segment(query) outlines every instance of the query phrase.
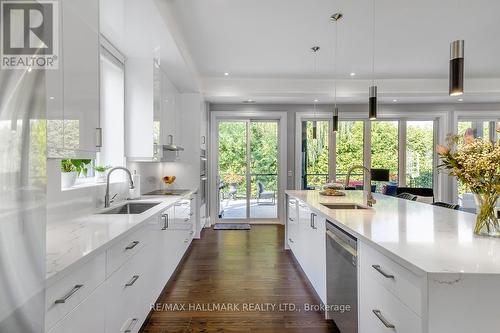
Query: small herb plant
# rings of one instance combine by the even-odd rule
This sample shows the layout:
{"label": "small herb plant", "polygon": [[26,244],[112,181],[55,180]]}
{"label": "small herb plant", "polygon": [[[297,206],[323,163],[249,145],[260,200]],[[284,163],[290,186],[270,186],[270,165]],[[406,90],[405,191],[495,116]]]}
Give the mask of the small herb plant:
{"label": "small herb plant", "polygon": [[65,173],[72,172],[76,171],[78,175],[83,174],[86,178],[88,171],[89,167],[91,163],[91,159],[64,159],[61,163],[61,171]]}
{"label": "small herb plant", "polygon": [[95,167],[95,171],[100,172],[101,172],[101,173],[106,171],[112,168],[112,167],[108,165],[109,166],[98,165],[96,166]]}
{"label": "small herb plant", "polygon": [[61,172],[66,173],[72,172],[76,171],[75,167],[70,159],[65,159],[61,161]]}

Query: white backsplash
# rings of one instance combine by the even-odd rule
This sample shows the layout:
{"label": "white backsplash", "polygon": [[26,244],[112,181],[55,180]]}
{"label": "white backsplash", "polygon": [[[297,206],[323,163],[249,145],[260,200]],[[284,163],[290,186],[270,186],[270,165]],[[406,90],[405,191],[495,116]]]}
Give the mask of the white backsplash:
{"label": "white backsplash", "polygon": [[[95,210],[104,206],[104,199],[106,184],[98,184],[94,186],[80,187],[63,190],[61,190],[60,159],[48,159],[47,162],[47,223],[56,223],[70,216],[74,217],[80,215],[88,214],[94,212]],[[117,194],[115,202],[121,201],[127,198],[129,191],[129,186],[127,182],[116,182],[110,184],[110,190],[111,196]]]}

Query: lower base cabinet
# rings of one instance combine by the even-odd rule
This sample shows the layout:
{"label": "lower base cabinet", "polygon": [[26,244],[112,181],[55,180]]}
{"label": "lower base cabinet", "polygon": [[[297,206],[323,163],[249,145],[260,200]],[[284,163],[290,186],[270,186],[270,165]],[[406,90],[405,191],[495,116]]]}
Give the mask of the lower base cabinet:
{"label": "lower base cabinet", "polygon": [[105,333],[105,299],[106,295],[104,286],[100,286],[86,299],[74,309],[53,328],[48,333]]}
{"label": "lower base cabinet", "polygon": [[[56,296],[62,295],[66,300],[54,308],[52,298],[47,300],[47,314],[50,318],[54,317],[47,326],[46,333],[134,333],[138,332],[155,302],[189,247],[194,236],[196,227],[191,218],[189,205],[186,212],[175,212],[174,205],[160,214],[152,218],[141,228],[113,245],[95,259],[85,264],[76,272],[69,275],[54,283],[50,288]],[[110,272],[105,277],[105,271]]]}

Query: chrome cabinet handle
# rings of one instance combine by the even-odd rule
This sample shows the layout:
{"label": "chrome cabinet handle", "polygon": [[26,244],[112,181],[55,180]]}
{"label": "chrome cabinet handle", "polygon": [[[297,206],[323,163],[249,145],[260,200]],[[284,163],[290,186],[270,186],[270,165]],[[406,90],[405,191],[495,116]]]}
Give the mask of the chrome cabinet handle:
{"label": "chrome cabinet handle", "polygon": [[315,217],[318,216],[314,213],[311,213],[311,228],[313,229],[317,229],[315,221]]}
{"label": "chrome cabinet handle", "polygon": [[394,279],[395,278],[394,275],[389,274],[385,272],[381,269],[380,265],[372,265],[372,269],[373,268],[386,278],[390,279]]}
{"label": "chrome cabinet handle", "polygon": [[290,237],[289,240],[291,243],[295,243],[294,242]]}
{"label": "chrome cabinet handle", "polygon": [[184,243],[186,243],[190,240],[186,239],[185,238]]}
{"label": "chrome cabinet handle", "polygon": [[65,295],[60,299],[55,300],[54,304],[61,304],[66,303],[67,300],[72,296],[80,289],[84,286],[83,284],[79,284],[77,285],[76,285]]}
{"label": "chrome cabinet handle", "polygon": [[162,214],[163,224],[164,222],[162,229],[160,230],[167,230],[169,225],[169,215],[167,214]]}
{"label": "chrome cabinet handle", "polygon": [[189,212],[189,216],[193,216],[195,214],[191,212],[190,214]]}
{"label": "chrome cabinet handle", "polygon": [[289,218],[289,221],[293,222],[295,220],[293,218]]}
{"label": "chrome cabinet handle", "polygon": [[96,128],[96,146],[97,148],[101,148],[102,146],[102,128]]}
{"label": "chrome cabinet handle", "polygon": [[190,232],[190,235],[193,235],[194,233],[194,231],[192,229]]}
{"label": "chrome cabinet handle", "polygon": [[187,222],[191,219],[188,218],[185,218],[184,221]]}
{"label": "chrome cabinet handle", "polygon": [[131,280],[127,283],[126,282],[125,287],[129,287],[134,285],[137,280],[139,279],[139,275],[134,275]]}
{"label": "chrome cabinet handle", "polygon": [[138,319],[137,318],[133,318],[130,323],[128,327],[122,332],[127,333],[133,332],[132,331],[138,321]]}
{"label": "chrome cabinet handle", "polygon": [[375,315],[383,324],[386,328],[389,328],[394,329],[395,327],[395,326],[386,320],[382,315],[381,311],[379,310],[372,310],[372,311]]}
{"label": "chrome cabinet handle", "polygon": [[133,241],[132,243],[125,248],[125,250],[130,250],[136,247],[140,242],[138,241]]}

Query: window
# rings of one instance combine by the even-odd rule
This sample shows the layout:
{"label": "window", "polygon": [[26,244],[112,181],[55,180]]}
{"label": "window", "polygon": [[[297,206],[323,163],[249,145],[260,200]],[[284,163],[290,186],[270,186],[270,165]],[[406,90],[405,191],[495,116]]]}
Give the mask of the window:
{"label": "window", "polygon": [[[336,181],[344,184],[348,170],[353,166],[358,165],[364,165],[364,121],[340,121],[338,131],[336,135],[336,152],[335,156],[336,160]],[[349,186],[355,187],[357,185],[363,185],[363,175],[361,170],[358,170],[358,173],[352,173]]]}
{"label": "window", "polygon": [[390,181],[394,183],[398,183],[399,151],[399,127],[398,121],[371,121],[371,168],[381,168],[390,170]]}
{"label": "window", "polygon": [[[124,166],[125,162],[124,158],[125,154],[124,133],[125,120],[124,101],[124,70],[123,57],[112,48],[101,47],[100,70],[101,107],[100,118],[100,122],[102,129],[102,146],[97,156],[96,164],[102,166]],[[111,177],[119,177],[111,180],[122,180],[124,176],[120,173],[116,173]]]}
{"label": "window", "polygon": [[434,121],[407,121],[406,126],[406,186],[410,187],[427,188],[433,188],[433,181],[434,149]]}
{"label": "window", "polygon": [[[329,121],[325,120],[318,120],[314,121],[308,120],[302,122],[302,189],[310,189],[319,188],[326,183],[329,177],[329,142],[330,140]],[[316,125],[316,138],[314,138],[313,131],[314,125]]]}

